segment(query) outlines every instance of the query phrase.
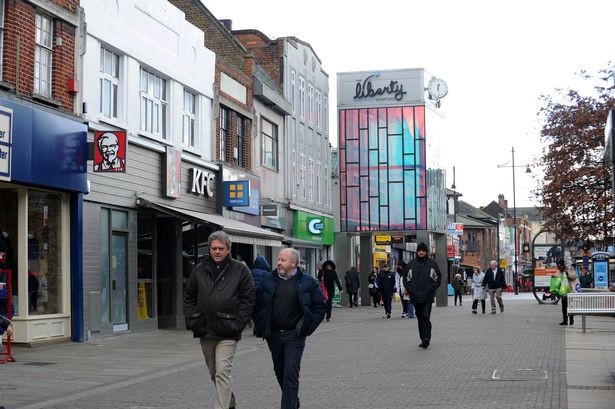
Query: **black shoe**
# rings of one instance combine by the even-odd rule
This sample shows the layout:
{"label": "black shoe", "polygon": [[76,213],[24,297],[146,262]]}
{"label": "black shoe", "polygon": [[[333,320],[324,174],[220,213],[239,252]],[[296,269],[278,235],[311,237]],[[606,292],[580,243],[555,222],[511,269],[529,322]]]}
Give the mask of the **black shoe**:
{"label": "black shoe", "polygon": [[427,340],[423,340],[423,341],[419,346],[422,348],[427,349],[429,346],[430,342]]}
{"label": "black shoe", "polygon": [[477,311],[476,310],[472,310],[472,311],[473,314],[477,314]]}
{"label": "black shoe", "polygon": [[388,314],[386,316],[387,319],[391,318],[391,316],[392,315]]}
{"label": "black shoe", "polygon": [[565,321],[563,321],[558,324],[560,325],[567,325],[569,324]]}
{"label": "black shoe", "polygon": [[354,306],[357,307],[359,306],[358,303],[354,303]]}

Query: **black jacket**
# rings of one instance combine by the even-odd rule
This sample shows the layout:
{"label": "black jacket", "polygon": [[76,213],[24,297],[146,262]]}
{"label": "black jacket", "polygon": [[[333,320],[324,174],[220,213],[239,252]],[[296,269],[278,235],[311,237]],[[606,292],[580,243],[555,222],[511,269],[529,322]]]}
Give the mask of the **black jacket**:
{"label": "black jacket", "polygon": [[[318,281],[324,281],[324,285],[330,297],[333,297],[334,291],[335,290],[334,286],[336,285],[341,292],[342,287],[338,276],[336,270],[336,266],[334,262],[330,260],[326,260],[322,266],[322,270],[318,274]],[[329,265],[333,268],[330,270],[326,268]]]}
{"label": "black jacket", "polygon": [[435,296],[435,292],[441,283],[441,273],[439,267],[435,261],[426,256],[420,259],[416,258],[411,260],[408,264],[403,274],[403,284],[410,297],[410,302],[415,303],[433,303]]}
{"label": "black jacket", "polygon": [[254,306],[255,291],[251,272],[245,264],[233,259],[229,255],[226,264],[219,273],[215,281],[213,279],[213,272],[216,267],[211,257],[207,256],[203,262],[198,264],[189,278],[184,293],[184,312],[187,327],[193,331],[195,337],[202,337],[216,339],[230,339],[237,340],[241,339],[241,333],[251,318]]}
{"label": "black jacket", "polygon": [[506,284],[504,272],[501,268],[498,267],[494,278],[493,272],[490,268],[485,271],[485,277],[483,281],[483,286],[490,289],[505,288],[507,284]]}
{"label": "black jacket", "polygon": [[[308,336],[312,334],[323,320],[326,310],[326,306],[320,286],[317,280],[298,269],[296,285],[298,299],[303,311],[303,316],[297,325],[297,334],[301,336]],[[273,296],[278,286],[278,282],[277,271],[273,271],[262,280],[256,295],[256,303],[254,311],[254,335],[259,337],[266,338],[271,337],[271,317]]]}

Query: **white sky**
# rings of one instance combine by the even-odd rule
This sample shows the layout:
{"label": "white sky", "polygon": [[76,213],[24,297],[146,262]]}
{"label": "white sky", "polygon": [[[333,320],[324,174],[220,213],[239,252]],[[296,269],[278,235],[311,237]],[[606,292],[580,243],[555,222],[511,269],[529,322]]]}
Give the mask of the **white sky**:
{"label": "white sky", "polygon": [[[329,75],[330,137],[333,145],[337,147],[336,90],[337,72],[414,68],[422,67],[432,74],[447,81],[450,94],[442,100],[442,109],[446,116],[446,130],[441,154],[447,174],[447,188],[452,184],[452,167],[456,167],[456,187],[463,195],[461,199],[477,207],[484,206],[502,194],[508,199],[509,207],[513,205],[512,168],[496,168],[511,163],[511,147],[515,147],[515,165],[522,166],[532,162],[541,152],[537,114],[540,94],[551,94],[555,88],[574,86],[575,73],[582,69],[593,71],[607,67],[610,60],[615,61],[615,0],[518,0],[514,2],[479,0],[382,0],[378,2],[361,0],[261,0],[201,0],[218,19],[233,19],[233,29],[258,29],[270,38],[293,36],[311,44]],[[515,169],[517,207],[536,205],[529,193],[536,185],[522,167]]]}

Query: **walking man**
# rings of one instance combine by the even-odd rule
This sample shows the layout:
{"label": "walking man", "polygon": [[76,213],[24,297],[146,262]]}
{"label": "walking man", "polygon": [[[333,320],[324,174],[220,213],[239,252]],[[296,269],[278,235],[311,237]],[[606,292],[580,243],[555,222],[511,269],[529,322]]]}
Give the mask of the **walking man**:
{"label": "walking man", "polygon": [[216,393],[215,409],[235,409],[235,401],[231,372],[235,352],[243,330],[252,316],[255,297],[255,291],[251,272],[245,264],[232,258],[230,254],[232,243],[227,233],[217,230],[208,237],[210,255],[197,265],[187,282],[184,294],[184,312],[188,329],[192,330],[195,337],[200,338],[200,343],[211,378],[215,385]]}
{"label": "walking man", "polygon": [[307,336],[311,335],[323,320],[327,308],[317,280],[301,271],[298,267],[300,255],[296,249],[286,248],[279,252],[277,262],[278,268],[264,279],[257,291],[254,315],[254,335],[266,339],[271,354],[275,375],[282,391],[280,409],[299,409],[299,375],[302,356]]}
{"label": "walking man", "polygon": [[384,265],[382,269],[378,274],[376,281],[376,285],[383,301],[384,306],[385,314],[382,318],[391,318],[392,306],[392,301],[393,295],[396,291],[396,286],[395,273],[391,272],[388,265]]}
{"label": "walking man", "polygon": [[360,286],[360,277],[358,272],[355,266],[353,266],[348,270],[346,272],[344,278],[349,299],[349,308],[352,308],[353,306],[358,307],[358,293]]}
{"label": "walking man", "polygon": [[426,349],[430,345],[432,325],[430,319],[431,311],[435,296],[435,292],[441,283],[441,273],[438,264],[428,256],[428,246],[424,243],[420,243],[417,247],[417,256],[409,262],[404,273],[404,285],[407,291],[410,296],[410,300],[414,306],[421,342],[420,347]]}
{"label": "walking man", "polygon": [[504,306],[502,298],[502,292],[506,285],[504,271],[497,266],[496,260],[490,260],[490,268],[485,271],[485,276],[483,282],[483,287],[484,285],[490,297],[491,309],[491,314],[496,314],[496,306],[495,299],[497,299],[501,314],[504,312]]}

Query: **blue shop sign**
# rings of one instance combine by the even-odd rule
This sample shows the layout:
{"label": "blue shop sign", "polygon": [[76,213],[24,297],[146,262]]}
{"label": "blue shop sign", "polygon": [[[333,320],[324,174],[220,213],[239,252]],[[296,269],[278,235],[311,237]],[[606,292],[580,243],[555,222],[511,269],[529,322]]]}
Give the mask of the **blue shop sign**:
{"label": "blue shop sign", "polygon": [[250,186],[249,181],[224,181],[223,184],[223,188],[224,206],[228,207],[243,206],[250,206]]}
{"label": "blue shop sign", "polygon": [[50,112],[16,103],[8,100],[0,99],[0,111],[8,112],[12,111],[12,128],[11,133],[19,136],[12,138],[10,149],[10,180],[52,188],[87,193],[87,126],[82,123]]}

